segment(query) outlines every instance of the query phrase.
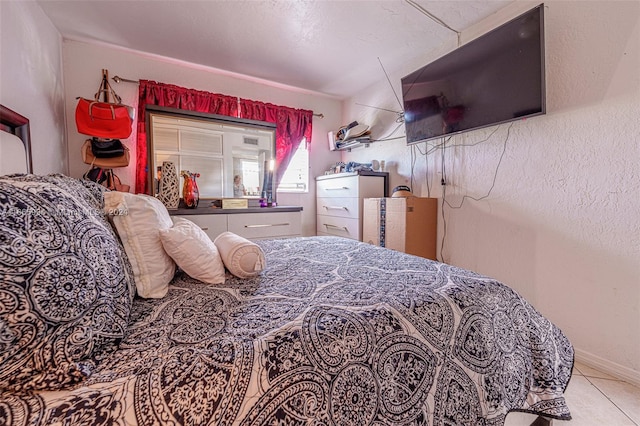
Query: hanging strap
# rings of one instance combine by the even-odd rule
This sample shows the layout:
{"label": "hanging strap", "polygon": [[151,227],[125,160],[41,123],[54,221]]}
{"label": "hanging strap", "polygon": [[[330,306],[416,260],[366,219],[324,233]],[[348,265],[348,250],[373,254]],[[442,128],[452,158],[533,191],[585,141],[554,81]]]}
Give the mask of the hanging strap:
{"label": "hanging strap", "polygon": [[103,102],[111,103],[110,98],[112,96],[114,103],[120,104],[122,103],[121,98],[112,88],[109,83],[108,78],[108,70],[104,69],[102,71],[102,80],[98,91],[94,95],[95,101],[100,101],[100,95],[104,96],[103,97]]}

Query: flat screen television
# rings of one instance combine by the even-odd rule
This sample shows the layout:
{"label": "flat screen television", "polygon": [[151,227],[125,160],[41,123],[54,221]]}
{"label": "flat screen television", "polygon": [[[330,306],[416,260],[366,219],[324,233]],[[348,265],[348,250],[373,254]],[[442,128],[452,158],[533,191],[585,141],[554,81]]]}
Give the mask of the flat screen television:
{"label": "flat screen television", "polygon": [[535,8],[479,37],[402,78],[402,93],[407,143],[411,144],[493,125],[544,114],[545,107],[544,24],[543,3]]}

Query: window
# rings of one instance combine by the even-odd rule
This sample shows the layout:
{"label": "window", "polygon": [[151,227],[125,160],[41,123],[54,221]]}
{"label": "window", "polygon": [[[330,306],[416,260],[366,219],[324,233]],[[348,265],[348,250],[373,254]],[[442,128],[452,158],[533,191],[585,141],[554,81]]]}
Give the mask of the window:
{"label": "window", "polygon": [[277,190],[281,192],[308,192],[309,172],[309,153],[307,146],[306,139],[303,139],[293,156],[282,178]]}
{"label": "window", "polygon": [[244,186],[244,195],[255,196],[260,196],[260,188],[261,184],[260,179],[260,172],[259,165],[257,161],[252,161],[242,160],[242,182]]}

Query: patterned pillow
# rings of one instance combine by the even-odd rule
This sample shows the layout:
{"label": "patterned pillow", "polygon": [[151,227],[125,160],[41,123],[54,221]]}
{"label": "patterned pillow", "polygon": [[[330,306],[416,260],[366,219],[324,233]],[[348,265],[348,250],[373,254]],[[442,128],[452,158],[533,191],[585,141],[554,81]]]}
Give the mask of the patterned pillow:
{"label": "patterned pillow", "polygon": [[59,175],[42,176],[14,175],[0,178],[0,388],[15,391],[30,389],[59,389],[79,381],[90,374],[94,364],[92,357],[124,336],[135,289],[129,262],[117,237],[102,211],[102,190],[98,185]]}

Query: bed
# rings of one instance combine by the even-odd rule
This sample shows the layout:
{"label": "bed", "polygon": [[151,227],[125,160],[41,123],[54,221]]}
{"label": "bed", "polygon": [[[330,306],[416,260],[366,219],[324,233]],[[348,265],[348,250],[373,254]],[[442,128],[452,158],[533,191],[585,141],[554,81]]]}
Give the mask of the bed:
{"label": "bed", "polygon": [[308,237],[255,242],[265,256],[265,267],[256,277],[240,278],[227,271],[223,284],[206,284],[177,269],[163,298],[145,299],[136,294],[131,262],[104,209],[104,187],[61,175],[18,175],[0,177],[0,306],[0,423],[12,425],[406,425],[503,425],[509,411],[531,412],[552,420],[572,418],[563,396],[573,368],[573,347],[564,334],[513,290],[495,280],[467,270],[351,240],[334,237]]}

